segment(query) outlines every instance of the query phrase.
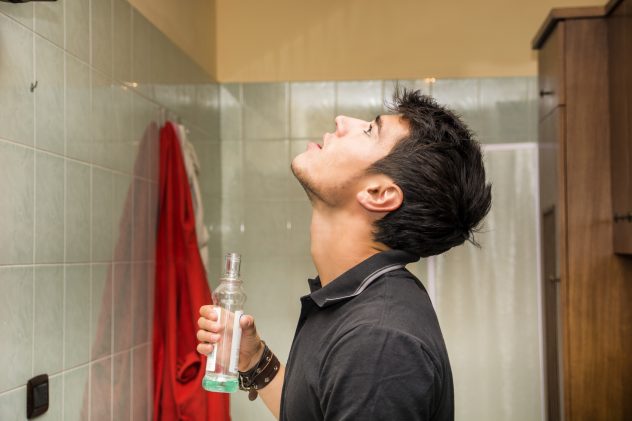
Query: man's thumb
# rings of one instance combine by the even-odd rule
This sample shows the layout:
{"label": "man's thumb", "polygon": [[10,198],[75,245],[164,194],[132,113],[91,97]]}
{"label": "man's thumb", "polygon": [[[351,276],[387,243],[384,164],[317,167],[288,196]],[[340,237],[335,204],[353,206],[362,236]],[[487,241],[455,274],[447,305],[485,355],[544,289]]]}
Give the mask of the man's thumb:
{"label": "man's thumb", "polygon": [[248,315],[242,315],[240,318],[240,325],[242,329],[243,332],[247,334],[252,334],[256,332],[255,323],[254,324],[254,319],[252,316]]}

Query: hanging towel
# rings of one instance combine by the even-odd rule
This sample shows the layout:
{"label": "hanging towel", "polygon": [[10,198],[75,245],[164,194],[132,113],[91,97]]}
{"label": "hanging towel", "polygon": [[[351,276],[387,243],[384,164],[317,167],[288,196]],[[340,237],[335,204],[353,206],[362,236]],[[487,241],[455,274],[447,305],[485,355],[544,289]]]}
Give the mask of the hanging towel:
{"label": "hanging towel", "polygon": [[181,147],[184,158],[185,166],[192,197],[196,224],[195,228],[200,255],[207,274],[208,274],[208,250],[207,245],[209,238],[209,234],[204,222],[204,210],[200,190],[198,178],[200,169],[199,161],[193,144],[188,140],[187,131],[184,125],[178,124],[178,133]]}
{"label": "hanging towel", "polygon": [[154,378],[153,401],[153,417],[155,421],[189,420],[194,421],[221,421],[230,420],[228,395],[219,393],[208,393],[200,386],[205,372],[206,358],[196,352],[197,341],[196,337],[198,310],[201,305],[211,303],[211,295],[197,245],[194,214],[191,196],[176,128],[172,123],[168,122],[160,131],[159,213],[156,249],[156,274],[153,340],[153,370]]}

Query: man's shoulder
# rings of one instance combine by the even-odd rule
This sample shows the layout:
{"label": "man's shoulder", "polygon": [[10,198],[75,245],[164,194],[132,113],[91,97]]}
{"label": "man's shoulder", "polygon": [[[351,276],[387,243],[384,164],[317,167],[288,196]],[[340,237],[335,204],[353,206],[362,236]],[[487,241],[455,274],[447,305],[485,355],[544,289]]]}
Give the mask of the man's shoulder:
{"label": "man's shoulder", "polygon": [[[367,316],[372,319],[380,318],[377,322],[388,328],[394,322],[393,328],[409,326],[413,327],[421,323],[430,323],[437,326],[436,315],[429,296],[422,283],[411,273],[403,268],[384,275],[376,282],[367,288],[358,298],[357,306],[367,312]],[[371,311],[366,307],[371,306]]]}
{"label": "man's shoulder", "polygon": [[413,274],[403,269],[386,274],[375,285],[370,287],[361,295],[366,294],[357,304],[358,313],[350,319],[354,326],[348,326],[349,329],[363,325],[360,329],[365,329],[369,326],[394,336],[412,338],[420,344],[424,351],[430,354],[436,359],[442,359],[447,357],[447,352],[437,316],[429,296],[422,284]]}

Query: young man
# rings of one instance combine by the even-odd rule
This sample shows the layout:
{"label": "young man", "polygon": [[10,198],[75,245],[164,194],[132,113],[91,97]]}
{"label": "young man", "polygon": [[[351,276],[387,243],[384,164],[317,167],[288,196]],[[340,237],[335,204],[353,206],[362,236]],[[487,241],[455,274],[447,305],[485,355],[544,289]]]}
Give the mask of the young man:
{"label": "young man", "polygon": [[[257,385],[259,394],[276,417],[284,421],[339,420],[454,420],[452,376],[447,352],[434,310],[423,286],[404,266],[421,258],[439,254],[468,240],[474,243],[473,234],[491,207],[491,187],[486,181],[480,147],[468,129],[456,115],[420,92],[403,90],[395,95],[392,107],[394,114],[378,116],[371,122],[340,116],[335,119],[336,131],[323,136],[322,144],[311,143],[292,163],[293,173],[304,188],[312,204],[311,254],[319,276],[309,281],[311,294],[301,298],[301,313],[286,368],[277,363],[260,339],[251,316],[243,316],[239,368],[244,386]],[[200,308],[198,352],[208,355],[219,338],[215,314],[210,305]]]}

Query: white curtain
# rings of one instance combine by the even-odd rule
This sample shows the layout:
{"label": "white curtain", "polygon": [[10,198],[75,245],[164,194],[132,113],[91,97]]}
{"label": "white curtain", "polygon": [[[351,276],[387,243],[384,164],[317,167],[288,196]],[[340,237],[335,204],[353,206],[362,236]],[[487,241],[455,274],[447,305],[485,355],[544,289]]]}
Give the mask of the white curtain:
{"label": "white curtain", "polygon": [[491,145],[485,148],[486,169],[493,188],[493,205],[484,225],[484,232],[477,236],[483,249],[478,249],[469,244],[454,249],[429,261],[429,283],[433,284],[435,305],[447,345],[454,376],[456,420],[481,421],[495,420],[530,421],[543,419],[541,390],[542,386],[539,283],[537,204],[537,145],[533,143]]}

